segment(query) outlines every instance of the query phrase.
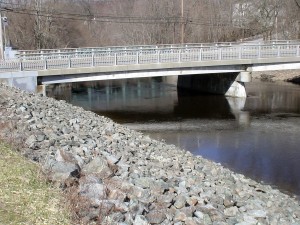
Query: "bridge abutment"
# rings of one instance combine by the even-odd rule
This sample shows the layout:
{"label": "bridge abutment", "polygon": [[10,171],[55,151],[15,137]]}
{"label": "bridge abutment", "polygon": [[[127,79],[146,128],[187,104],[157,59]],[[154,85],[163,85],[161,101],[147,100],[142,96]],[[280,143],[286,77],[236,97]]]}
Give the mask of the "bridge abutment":
{"label": "bridge abutment", "polygon": [[179,76],[178,79],[177,88],[184,89],[199,92],[213,94],[217,94],[234,97],[245,97],[247,96],[244,84],[244,82],[251,82],[251,74],[248,72],[233,72],[235,73],[211,74],[195,75],[191,75]]}
{"label": "bridge abutment", "polygon": [[10,72],[2,73],[0,78],[0,82],[4,83],[9,86],[19,88],[22,90],[23,90],[34,93],[37,91],[37,79],[38,73],[35,71],[20,71],[18,72]]}

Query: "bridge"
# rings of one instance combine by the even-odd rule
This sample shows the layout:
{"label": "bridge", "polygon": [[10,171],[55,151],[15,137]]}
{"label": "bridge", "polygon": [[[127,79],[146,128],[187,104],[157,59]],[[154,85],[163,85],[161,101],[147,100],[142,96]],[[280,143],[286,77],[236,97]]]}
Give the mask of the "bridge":
{"label": "bridge", "polygon": [[260,43],[228,43],[161,45],[127,46],[115,47],[37,50],[33,51],[19,51],[17,59],[0,61],[0,79],[4,80],[11,85],[34,91],[38,85],[101,80],[165,76],[178,76],[178,87],[205,92],[238,97],[246,97],[246,92],[243,83],[251,81],[251,72],[258,71],[300,69],[300,41],[271,41]]}

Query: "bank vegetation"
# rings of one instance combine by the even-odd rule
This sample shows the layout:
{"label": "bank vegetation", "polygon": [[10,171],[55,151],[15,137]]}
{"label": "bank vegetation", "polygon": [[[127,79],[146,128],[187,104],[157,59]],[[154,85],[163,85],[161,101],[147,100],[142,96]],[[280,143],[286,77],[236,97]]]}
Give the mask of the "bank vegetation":
{"label": "bank vegetation", "polygon": [[40,171],[40,167],[36,164],[29,161],[13,150],[13,148],[1,142],[0,145],[0,165],[1,169],[0,178],[0,224],[70,224],[70,219],[67,207],[63,206],[62,195],[61,190],[50,185]]}

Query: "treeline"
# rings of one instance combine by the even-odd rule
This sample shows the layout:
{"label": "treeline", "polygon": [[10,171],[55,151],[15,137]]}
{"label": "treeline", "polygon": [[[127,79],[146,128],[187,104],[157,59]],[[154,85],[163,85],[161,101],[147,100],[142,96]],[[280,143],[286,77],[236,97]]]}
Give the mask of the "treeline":
{"label": "treeline", "polygon": [[5,27],[5,34],[6,46],[10,45],[20,49],[35,49],[95,46],[147,44],[217,42],[233,41],[258,36],[268,39],[300,39],[300,0],[294,0],[215,0],[82,0],[1,0],[0,4],[2,16],[7,17],[8,23]]}

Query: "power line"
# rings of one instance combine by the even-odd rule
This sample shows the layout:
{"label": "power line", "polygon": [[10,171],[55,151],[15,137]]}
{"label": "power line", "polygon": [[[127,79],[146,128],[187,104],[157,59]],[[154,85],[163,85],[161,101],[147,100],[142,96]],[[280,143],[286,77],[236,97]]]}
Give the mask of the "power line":
{"label": "power line", "polygon": [[[86,14],[75,13],[63,12],[58,12],[52,11],[54,12],[50,12],[54,15],[66,15],[70,16],[87,17],[98,17],[100,16],[102,18],[113,18],[117,16],[113,15],[104,15],[104,16],[98,13]],[[130,16],[118,16],[118,18],[124,18],[137,19],[141,18],[154,20],[169,19],[177,19],[180,18],[175,16],[171,17],[163,17],[159,18],[155,17],[148,17]],[[6,9],[11,10],[23,10],[36,12],[37,10],[35,9],[24,8],[20,8],[20,5],[19,4],[11,3],[6,3],[2,1],[0,1],[0,5],[2,3],[8,5],[12,5],[19,6],[18,8],[10,8],[6,7]],[[39,13],[49,13],[49,11],[43,10],[39,10],[38,9]]]}
{"label": "power line", "polygon": [[[39,14],[39,16],[43,17],[59,19],[73,20],[80,21],[88,21],[107,22],[126,23],[167,23],[166,21],[160,20],[155,20],[155,21],[143,18],[139,18],[138,20],[135,20],[131,18],[128,19],[128,21],[124,21],[122,17],[113,17],[107,18],[105,17],[88,19],[75,17],[65,16],[54,15],[46,14],[48,15],[43,14]],[[36,16],[36,13],[34,13],[18,11],[3,9],[3,11],[9,12],[11,13],[27,15]],[[169,23],[173,23],[177,21],[171,21],[173,22],[169,22]]]}
{"label": "power line", "polygon": [[[99,14],[81,14],[77,13],[57,12],[50,12],[43,10],[38,10],[39,16],[49,18],[70,20],[85,21],[92,21],[104,23],[116,23],[139,24],[184,24],[184,23],[193,25],[206,26],[233,26],[229,23],[219,23],[203,22],[202,20],[196,19],[177,17],[149,17],[127,16],[121,16],[107,15],[103,16],[103,15],[99,16]],[[17,7],[19,8],[2,7],[2,11],[18,14],[28,15],[32,16],[36,16],[37,10],[33,9]],[[0,1],[2,3],[9,5],[16,5],[20,6],[19,4],[11,3],[7,3]]]}
{"label": "power line", "polygon": [[[216,24],[212,23],[197,22],[192,20],[189,20],[185,22],[180,21],[180,18],[179,18],[175,20],[170,20],[166,18],[155,19],[155,20],[147,18],[139,17],[134,18],[128,17],[126,22],[123,17],[104,17],[106,16],[98,17],[90,18],[90,19],[74,17],[56,15],[44,14],[39,14],[39,16],[49,18],[57,19],[61,19],[77,21],[85,21],[105,23],[115,23],[136,24],[180,24],[185,23],[193,25],[206,26],[221,26],[225,27],[226,26],[232,26],[231,24],[217,23]],[[36,13],[25,12],[12,10],[10,9],[5,8],[1,11],[5,11],[10,13],[28,15],[32,16],[36,16]]]}

